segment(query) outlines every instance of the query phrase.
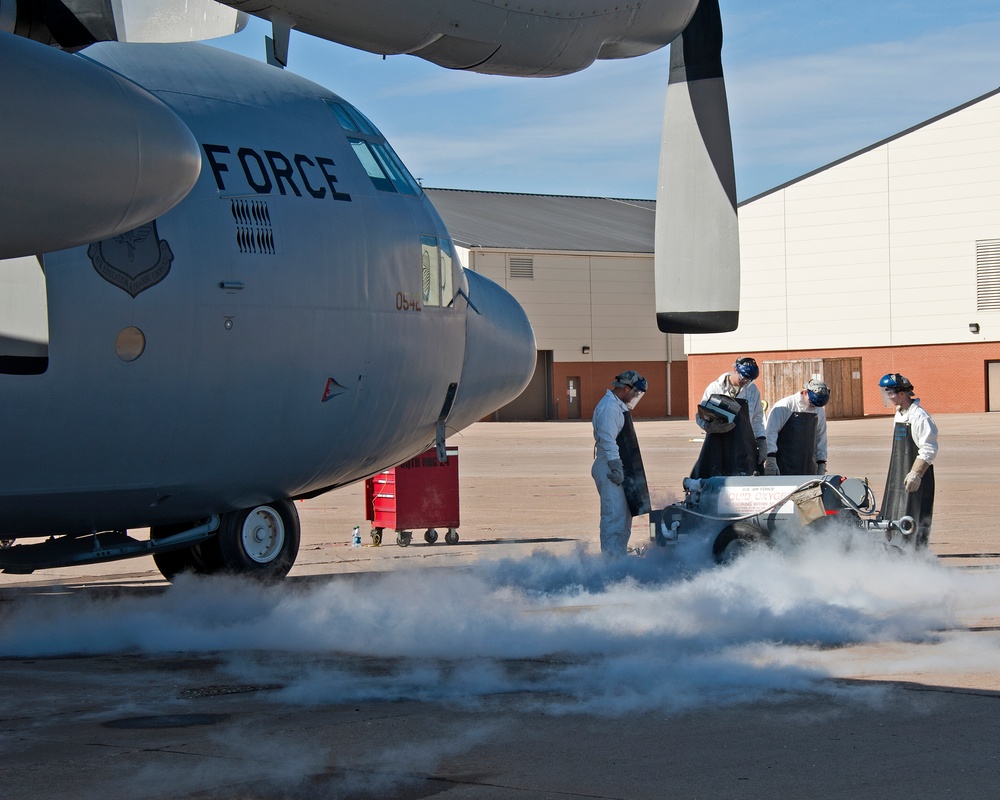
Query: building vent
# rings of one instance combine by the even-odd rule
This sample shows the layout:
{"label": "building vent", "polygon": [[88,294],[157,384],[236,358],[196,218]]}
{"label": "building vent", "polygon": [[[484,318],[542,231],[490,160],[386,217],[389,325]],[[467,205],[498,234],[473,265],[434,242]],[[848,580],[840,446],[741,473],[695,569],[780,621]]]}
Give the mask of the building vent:
{"label": "building vent", "polygon": [[989,311],[1000,310],[1000,239],[978,240],[976,244],[977,262],[977,311]]}
{"label": "building vent", "polygon": [[533,279],[533,257],[512,257],[509,258],[509,274],[510,278],[518,278]]}

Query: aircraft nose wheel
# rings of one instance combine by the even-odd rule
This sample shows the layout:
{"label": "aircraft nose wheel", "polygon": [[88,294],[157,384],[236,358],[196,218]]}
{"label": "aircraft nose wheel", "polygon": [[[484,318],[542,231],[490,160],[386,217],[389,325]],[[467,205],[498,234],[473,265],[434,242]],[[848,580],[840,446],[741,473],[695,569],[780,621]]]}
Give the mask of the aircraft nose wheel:
{"label": "aircraft nose wheel", "polygon": [[223,515],[217,540],[222,567],[226,571],[270,580],[285,577],[293,564],[299,548],[300,529],[297,511],[291,501],[283,500]]}

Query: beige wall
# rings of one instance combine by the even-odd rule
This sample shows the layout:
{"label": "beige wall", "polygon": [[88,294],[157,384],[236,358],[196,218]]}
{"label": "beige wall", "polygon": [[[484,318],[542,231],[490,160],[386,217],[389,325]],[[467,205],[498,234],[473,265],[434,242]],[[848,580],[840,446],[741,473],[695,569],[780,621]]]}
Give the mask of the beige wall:
{"label": "beige wall", "polygon": [[[976,283],[976,240],[1000,239],[1000,95],[995,95],[740,207],[742,294],[739,330],[730,334],[687,336],[688,354],[919,345],[1000,341],[1000,311],[977,312]],[[980,324],[980,334],[969,333],[972,321]]]}
{"label": "beige wall", "polygon": [[[465,265],[505,287],[524,308],[532,324],[538,350],[552,350],[554,362],[580,362],[681,361],[685,359],[682,336],[667,337],[656,327],[652,256],[589,253],[515,252],[459,250]],[[534,278],[511,277],[508,267],[510,255],[533,257]],[[584,346],[591,348],[588,354],[581,352]]]}

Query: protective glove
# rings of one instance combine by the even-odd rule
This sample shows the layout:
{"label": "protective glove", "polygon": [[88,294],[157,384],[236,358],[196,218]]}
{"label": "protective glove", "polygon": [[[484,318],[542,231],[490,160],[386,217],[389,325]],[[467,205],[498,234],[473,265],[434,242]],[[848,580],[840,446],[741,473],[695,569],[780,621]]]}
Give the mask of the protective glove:
{"label": "protective glove", "polygon": [[764,460],[764,472],[766,476],[776,476],[780,474],[775,456],[768,455]]}
{"label": "protective glove", "polygon": [[817,461],[817,468],[818,474],[823,475],[827,474],[827,461]]}
{"label": "protective glove", "polygon": [[909,473],[904,477],[904,487],[907,492],[912,493],[919,489],[922,482],[922,477],[929,467],[929,463],[918,457],[914,462]]}
{"label": "protective glove", "polygon": [[608,477],[611,482],[619,486],[623,484],[624,480],[623,464],[620,458],[608,462],[609,470]]}
{"label": "protective glove", "polygon": [[767,443],[766,437],[756,437],[757,455],[757,463],[761,463],[765,460],[767,453],[766,445]]}
{"label": "protective glove", "polygon": [[712,421],[707,423],[705,429],[707,433],[720,434],[728,433],[735,428],[735,422]]}

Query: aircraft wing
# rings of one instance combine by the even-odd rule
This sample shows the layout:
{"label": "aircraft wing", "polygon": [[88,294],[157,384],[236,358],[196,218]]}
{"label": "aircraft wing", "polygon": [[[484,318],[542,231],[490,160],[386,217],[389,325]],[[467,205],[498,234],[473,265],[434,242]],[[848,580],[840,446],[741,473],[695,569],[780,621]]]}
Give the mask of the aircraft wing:
{"label": "aircraft wing", "polygon": [[590,65],[596,59],[632,57],[650,52],[668,44],[686,26],[699,0],[656,0],[613,4],[600,0],[546,0],[531,4],[481,0],[299,0],[220,0],[231,7],[270,21],[278,28],[290,28],[359,49],[383,55],[412,54],[444,67],[494,74],[544,77],[573,73]]}

